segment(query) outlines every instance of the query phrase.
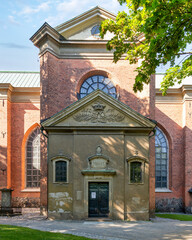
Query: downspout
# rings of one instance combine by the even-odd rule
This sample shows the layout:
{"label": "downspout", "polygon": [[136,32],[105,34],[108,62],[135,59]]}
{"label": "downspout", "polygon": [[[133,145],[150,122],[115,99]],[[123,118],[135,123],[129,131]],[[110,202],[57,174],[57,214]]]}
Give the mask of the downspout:
{"label": "downspout", "polygon": [[47,136],[43,131],[45,130],[43,126],[42,127],[41,125],[40,130],[43,136],[46,136],[44,137],[48,138],[48,134]]}

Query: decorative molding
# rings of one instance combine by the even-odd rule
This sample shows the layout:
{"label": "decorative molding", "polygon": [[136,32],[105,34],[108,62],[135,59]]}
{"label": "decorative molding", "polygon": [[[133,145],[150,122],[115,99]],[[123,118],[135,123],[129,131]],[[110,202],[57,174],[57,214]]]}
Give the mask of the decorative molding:
{"label": "decorative molding", "polygon": [[94,155],[88,158],[88,169],[108,169],[109,158],[103,155],[102,154],[102,148],[101,146],[97,146],[96,151],[96,155]]}
{"label": "decorative molding", "polygon": [[96,155],[94,155],[88,158],[88,168],[81,171],[82,174],[85,175],[115,175],[116,173],[117,172],[113,169],[109,169],[108,166],[109,162],[109,158],[103,155],[102,154],[102,148],[101,146],[97,146],[96,151]]}
{"label": "decorative molding", "polygon": [[120,114],[113,109],[107,109],[106,111],[106,105],[103,104],[99,102],[96,103],[92,105],[92,107],[94,109],[88,108],[73,116],[74,119],[79,122],[86,122],[99,123],[116,122],[120,122],[124,120],[125,116],[121,114]]}
{"label": "decorative molding", "polygon": [[[139,160],[137,161],[148,162],[149,162],[148,159],[145,158],[137,155],[136,155],[126,158],[127,163],[128,162],[135,161]],[[137,153],[138,155],[138,150]]]}
{"label": "decorative molding", "polygon": [[57,155],[51,158],[50,160],[53,161],[60,160],[64,160],[71,161],[72,159],[72,158],[66,155],[64,155],[60,153],[58,154],[60,155]]}

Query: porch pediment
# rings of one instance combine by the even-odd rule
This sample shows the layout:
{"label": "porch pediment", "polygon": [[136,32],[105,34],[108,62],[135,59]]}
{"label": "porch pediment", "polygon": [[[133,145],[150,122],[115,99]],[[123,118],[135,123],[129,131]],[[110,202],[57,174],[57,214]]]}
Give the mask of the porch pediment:
{"label": "porch pediment", "polygon": [[98,127],[105,128],[103,127],[121,128],[125,127],[134,128],[155,128],[155,123],[148,119],[143,116],[119,101],[108,95],[100,90],[96,90],[87,96],[69,106],[41,123],[42,126],[46,129],[54,127],[59,128],[73,128],[82,127],[86,128],[93,127]]}

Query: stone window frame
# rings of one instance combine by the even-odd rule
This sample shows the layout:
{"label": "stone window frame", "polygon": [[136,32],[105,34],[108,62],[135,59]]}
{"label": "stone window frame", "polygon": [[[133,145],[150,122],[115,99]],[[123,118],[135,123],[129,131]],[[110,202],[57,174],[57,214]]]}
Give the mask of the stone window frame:
{"label": "stone window frame", "polygon": [[[145,178],[145,164],[148,162],[146,158],[138,156],[134,156],[130,157],[126,159],[128,164],[128,184],[133,185],[142,185],[146,182],[144,180]],[[131,163],[133,163],[134,162],[140,162],[141,164],[141,171],[142,181],[137,183],[138,182],[131,182]]]}
{"label": "stone window frame", "polygon": [[[167,182],[166,187],[156,187],[156,176],[155,179],[155,192],[172,192],[169,188],[169,166],[170,156],[169,149],[170,151],[169,143],[168,139],[165,133],[160,127],[156,127],[156,130],[157,128],[159,132],[160,131],[164,138],[167,146],[166,149],[167,147],[167,153],[166,151],[167,157]],[[155,144],[155,176],[156,174],[156,142]]]}
{"label": "stone window frame", "polygon": [[[54,157],[50,160],[52,161],[53,175],[53,183],[56,184],[68,184],[69,182],[69,163],[71,160],[71,158],[64,156],[55,156],[57,157]],[[56,162],[58,162],[59,161],[63,161],[67,163],[66,166],[67,170],[66,168],[66,179],[65,183],[64,181],[56,181],[56,172],[55,172],[56,170],[55,165],[56,167]]]}
{"label": "stone window frame", "polygon": [[[31,131],[26,140],[25,145],[25,189],[38,189],[40,188],[40,129],[38,125],[37,127],[36,127]],[[32,135],[37,131],[38,131],[37,135],[35,136],[36,138],[38,134],[39,142],[38,140],[39,146],[39,148],[37,154],[39,157],[37,163],[39,165],[39,169],[35,170],[38,171],[39,171],[39,174],[35,175],[34,176],[32,169],[31,172],[32,170],[32,175],[29,176],[33,176],[32,177],[32,178],[36,176],[38,178],[39,176],[39,186],[26,186],[28,185],[28,181],[27,179],[29,175],[28,175],[28,173],[27,172],[31,170],[27,168],[28,162],[28,155],[29,151],[28,147],[29,141],[32,138],[33,141],[35,139],[31,137],[33,136]],[[31,166],[33,163],[34,162],[31,162]],[[34,182],[32,179],[32,183]],[[33,148],[33,146],[31,147]],[[33,149],[31,150],[33,151]]]}

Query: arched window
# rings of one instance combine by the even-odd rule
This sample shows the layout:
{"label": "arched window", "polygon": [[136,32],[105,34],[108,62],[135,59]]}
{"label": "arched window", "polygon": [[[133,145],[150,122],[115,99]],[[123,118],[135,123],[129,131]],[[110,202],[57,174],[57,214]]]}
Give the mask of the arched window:
{"label": "arched window", "polygon": [[99,89],[110,95],[115,98],[117,98],[117,94],[116,89],[111,80],[110,79],[100,75],[97,75],[90,77],[83,82],[80,89],[79,98],[83,98],[84,97],[90,93],[97,89]]}
{"label": "arched window", "polygon": [[155,183],[156,188],[167,188],[168,186],[168,142],[166,138],[164,133],[158,128],[156,128],[155,143],[155,162],[156,160],[155,169],[156,179]]}
{"label": "arched window", "polygon": [[41,129],[37,128],[29,135],[27,142],[26,143],[26,187],[29,188],[35,188],[40,187],[40,130]]}

